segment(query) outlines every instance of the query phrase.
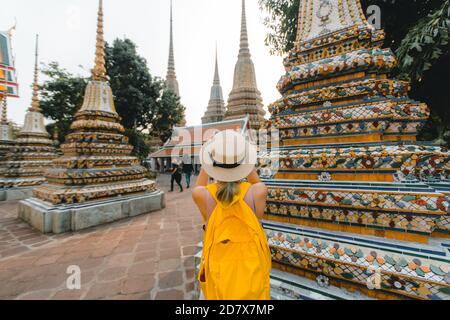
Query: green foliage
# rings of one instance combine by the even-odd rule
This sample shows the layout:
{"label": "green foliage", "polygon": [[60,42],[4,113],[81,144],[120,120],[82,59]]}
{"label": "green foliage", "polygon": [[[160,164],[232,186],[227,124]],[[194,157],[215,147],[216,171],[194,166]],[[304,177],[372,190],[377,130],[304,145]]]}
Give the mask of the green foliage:
{"label": "green foliage", "polygon": [[[127,128],[133,128],[139,132],[148,131],[151,136],[160,137],[163,143],[171,136],[173,126],[182,119],[184,108],[180,105],[179,98],[170,91],[165,85],[164,81],[156,77],[152,77],[148,69],[146,60],[138,55],[136,50],[136,46],[130,39],[116,39],[111,48],[107,43],[106,48],[106,58],[108,75],[110,78],[110,84],[115,97],[115,102],[117,111],[122,118],[122,124]],[[140,148],[139,144],[133,144],[136,148]],[[137,142],[138,140],[132,139],[131,141]]]}
{"label": "green foliage", "polygon": [[[150,151],[145,145],[145,141],[151,136],[160,138],[163,143],[170,136],[173,128],[183,117],[184,107],[179,103],[179,98],[166,87],[164,81],[156,77],[152,77],[148,69],[146,60],[138,55],[135,44],[129,39],[116,39],[111,46],[106,43],[106,63],[109,80],[114,96],[116,109],[121,118],[122,123],[127,130],[126,134],[135,149],[133,154],[144,159]],[[52,62],[41,71],[49,78],[41,87],[41,100],[44,116],[55,121],[58,130],[59,140],[62,141],[67,134],[76,112],[82,104],[85,88],[89,79],[74,75],[59,66],[57,62]],[[54,124],[48,127],[50,133],[54,133]]]}
{"label": "green foliage", "polygon": [[146,128],[149,124],[149,120],[147,115],[155,109],[161,88],[161,82],[152,78],[148,69],[146,60],[138,55],[135,44],[130,39],[116,39],[111,47],[106,43],[106,62],[107,72],[110,79],[109,82],[114,95],[116,109],[122,118],[122,124],[127,128],[141,127]]}
{"label": "green foliage", "polygon": [[399,60],[399,70],[400,76],[404,76],[412,80],[413,97],[425,102],[431,107],[431,115],[430,119],[421,131],[418,139],[433,140],[440,144],[450,144],[450,99],[448,94],[448,90],[450,79],[450,0],[445,0],[441,6],[432,13],[420,19],[415,26],[410,29],[396,52]]}
{"label": "green foliage", "polygon": [[153,135],[159,138],[163,142],[167,141],[172,134],[172,130],[174,125],[179,123],[182,121],[185,107],[181,105],[179,101],[179,97],[168,88],[164,85],[164,90],[162,91],[162,95],[157,108],[154,115],[152,123]]}
{"label": "green foliage", "polygon": [[[41,99],[40,103],[44,116],[55,121],[58,131],[58,140],[63,141],[68,132],[76,111],[80,108],[83,101],[84,93],[87,83],[87,79],[77,75],[73,75],[63,68],[61,68],[57,62],[51,62],[44,66],[41,71],[48,79],[40,87],[40,91]],[[52,126],[50,133],[54,132]]]}
{"label": "green foliage", "polygon": [[300,0],[259,0],[260,8],[268,14],[264,18],[263,24],[269,29],[269,31],[266,36],[265,42],[270,48],[271,55],[272,54],[282,55],[292,49],[294,45],[296,37]]}
{"label": "green foliage", "polygon": [[362,7],[365,9],[371,5],[375,5],[381,8],[381,26],[386,32],[385,45],[395,51],[400,45],[402,41],[411,28],[415,26],[418,20],[432,13],[442,5],[442,0],[361,0]]}
{"label": "green foliage", "polygon": [[416,25],[409,30],[402,42],[396,53],[400,62],[399,66],[402,72],[408,75],[414,81],[420,81],[426,71],[430,70],[437,61],[445,56],[449,57],[450,41],[450,0],[443,2],[443,6],[431,14],[419,20]]}
{"label": "green foliage", "polygon": [[149,154],[150,150],[149,146],[145,143],[147,136],[144,134],[133,129],[128,129],[125,131],[125,135],[129,138],[130,145],[131,143],[134,147],[133,151],[133,155],[137,157],[142,160],[143,159],[147,158],[148,154]]}

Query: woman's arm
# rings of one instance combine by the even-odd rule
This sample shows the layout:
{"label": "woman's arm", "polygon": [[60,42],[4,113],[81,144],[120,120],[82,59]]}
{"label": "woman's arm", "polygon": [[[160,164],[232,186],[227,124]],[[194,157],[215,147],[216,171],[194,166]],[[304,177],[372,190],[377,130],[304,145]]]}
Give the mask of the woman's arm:
{"label": "woman's arm", "polygon": [[265,212],[266,206],[266,202],[268,193],[268,189],[264,183],[260,182],[252,186],[252,190],[255,203],[255,208],[256,212],[255,213],[258,219],[261,220],[263,217]]}
{"label": "woman's arm", "polygon": [[192,194],[193,199],[200,211],[203,218],[204,223],[206,223],[208,219],[207,204],[207,191],[206,187],[208,184],[209,177],[205,170],[202,168],[196,182],[196,187],[193,189]]}
{"label": "woman's arm", "polygon": [[204,223],[206,223],[208,219],[207,205],[206,196],[207,191],[206,187],[202,186],[197,186],[193,189],[192,193],[192,197],[195,203],[199,209],[201,213],[203,220]]}
{"label": "woman's arm", "polygon": [[204,169],[202,168],[200,173],[197,179],[196,186],[201,186],[206,187],[208,184],[208,179],[209,179],[208,175]]}

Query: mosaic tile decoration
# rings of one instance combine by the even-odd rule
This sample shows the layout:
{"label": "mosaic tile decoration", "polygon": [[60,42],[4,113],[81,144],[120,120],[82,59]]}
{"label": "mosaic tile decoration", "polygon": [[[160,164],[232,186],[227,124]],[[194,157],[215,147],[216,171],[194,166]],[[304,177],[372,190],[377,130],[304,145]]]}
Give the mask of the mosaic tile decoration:
{"label": "mosaic tile decoration", "polygon": [[343,209],[330,207],[310,206],[294,204],[287,204],[272,202],[268,202],[266,214],[284,217],[299,218],[314,221],[320,221],[332,223],[337,223],[341,225],[372,227],[377,229],[381,228],[389,230],[404,232],[414,232],[426,234],[430,234],[439,227],[443,228],[441,221],[441,217],[437,217],[433,215],[417,215],[398,213],[381,212],[374,210]]}
{"label": "mosaic tile decoration", "polygon": [[339,122],[346,122],[350,120],[395,119],[399,119],[420,120],[428,118],[429,114],[428,107],[424,104],[396,104],[391,101],[376,103],[364,103],[363,105],[349,106],[334,108],[323,108],[326,110],[322,110],[307,112],[300,112],[295,115],[287,116],[281,116],[273,121],[277,128],[302,127],[310,125],[320,125]]}
{"label": "mosaic tile decoration", "polygon": [[328,87],[305,91],[304,90],[292,91],[284,97],[268,106],[272,116],[279,115],[290,114],[285,111],[294,108],[305,107],[305,105],[327,101],[361,96],[367,96],[369,99],[377,97],[382,97],[388,95],[399,98],[407,96],[410,86],[408,82],[386,79],[367,79],[359,81],[348,82]]}
{"label": "mosaic tile decoration", "polygon": [[278,89],[282,94],[288,90],[294,85],[305,82],[319,79],[333,75],[336,75],[345,71],[353,71],[368,70],[373,71],[386,72],[390,70],[395,66],[397,62],[396,58],[390,49],[383,49],[375,48],[373,49],[363,49],[354,51],[334,57],[324,59],[310,63],[293,66],[286,75],[282,77],[277,86]]}
{"label": "mosaic tile decoration", "polygon": [[308,188],[292,187],[281,187],[269,186],[268,199],[269,202],[280,202],[307,205],[320,205],[346,208],[365,209],[376,209],[382,211],[434,214],[447,214],[449,209],[450,204],[449,199],[442,194],[436,193],[420,193],[392,191],[366,190],[340,190],[337,188],[325,187],[321,188],[313,187]]}
{"label": "mosaic tile decoration", "polygon": [[265,168],[264,177],[272,177],[278,172],[355,172],[355,170],[363,170],[367,172],[373,172],[383,170],[387,172],[400,172],[405,181],[418,179],[425,180],[434,177],[447,177],[450,173],[450,151],[445,149],[433,146],[407,145],[380,145],[376,146],[344,147],[315,148],[272,151],[265,151],[260,153],[259,166]]}
{"label": "mosaic tile decoration", "polygon": [[[285,265],[315,272],[337,282],[353,283],[357,291],[368,279],[367,269],[374,266],[382,269],[383,290],[406,297],[420,299],[449,299],[450,292],[448,262],[431,257],[424,259],[406,253],[395,255],[381,247],[368,249],[367,243],[359,235],[385,236],[394,239],[403,233],[413,246],[421,246],[414,241],[427,242],[439,232],[441,237],[450,232],[450,154],[448,149],[416,142],[416,134],[430,114],[426,104],[408,98],[409,82],[389,79],[389,73],[398,62],[390,49],[382,48],[385,33],[367,23],[358,0],[307,0],[300,3],[296,44],[284,60],[285,72],[276,86],[283,97],[269,106],[271,116],[266,128],[279,130],[279,147],[273,144],[259,155],[259,171],[269,188],[266,216],[276,226],[268,229],[273,259]],[[349,238],[355,239],[351,247],[336,239],[322,246],[317,237],[303,237],[283,231],[287,223],[278,221],[286,221],[300,225],[320,225],[323,230],[352,230],[357,233],[346,232]],[[358,228],[340,228],[344,225]]]}
{"label": "mosaic tile decoration", "polygon": [[273,230],[266,228],[266,232],[274,261],[276,261],[327,276],[360,284],[366,287],[369,277],[373,274],[367,270],[371,267],[381,270],[382,279],[382,289],[402,295],[415,298],[438,300],[448,300],[450,296],[450,264],[448,259],[443,261],[420,258],[405,254],[397,254],[387,251],[364,247],[360,245],[356,246],[334,241],[327,241],[319,238],[307,237],[296,234]]}

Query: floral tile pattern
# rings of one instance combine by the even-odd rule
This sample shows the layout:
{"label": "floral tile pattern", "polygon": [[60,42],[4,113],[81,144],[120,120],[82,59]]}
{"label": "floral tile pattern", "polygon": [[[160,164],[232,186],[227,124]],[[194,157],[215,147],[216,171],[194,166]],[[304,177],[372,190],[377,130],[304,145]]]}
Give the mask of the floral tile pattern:
{"label": "floral tile pattern", "polygon": [[433,177],[447,179],[450,174],[450,151],[443,148],[432,146],[406,145],[386,146],[380,145],[378,146],[350,147],[340,147],[297,149],[286,151],[267,151],[260,154],[259,162],[261,167],[268,169],[263,172],[267,176],[272,176],[278,172],[289,171],[301,171],[308,172],[312,171],[335,172],[353,172],[356,170],[385,170],[400,173],[405,180],[428,179]]}
{"label": "floral tile pattern", "polygon": [[409,232],[414,232],[430,234],[439,227],[440,217],[432,216],[382,212],[366,210],[331,208],[327,208],[303,205],[274,203],[268,202],[266,214],[272,215],[328,222],[354,226],[363,226],[369,228],[379,228]]}
{"label": "floral tile pattern", "polygon": [[271,202],[286,202],[295,204],[332,206],[337,207],[345,207],[361,209],[376,209],[382,211],[396,211],[413,213],[444,214],[448,212],[450,204],[448,200],[443,194],[435,193],[428,193],[392,192],[357,190],[339,190],[307,188],[279,187],[269,186],[268,200]]}
{"label": "floral tile pattern", "polygon": [[349,53],[305,64],[295,66],[282,77],[277,86],[278,90],[283,93],[292,85],[325,77],[338,74],[350,70],[368,70],[382,72],[386,72],[390,70],[395,66],[397,62],[396,58],[390,49],[383,49],[375,48],[373,49],[364,49],[353,51]]}
{"label": "floral tile pattern", "polygon": [[368,279],[372,274],[369,268],[380,271],[382,276],[381,288],[401,295],[423,299],[448,300],[450,296],[450,266],[449,262],[417,258],[413,256],[394,254],[390,252],[324,240],[268,229],[266,231],[274,261],[291,265],[317,273],[317,274],[358,283],[363,286],[367,285]]}

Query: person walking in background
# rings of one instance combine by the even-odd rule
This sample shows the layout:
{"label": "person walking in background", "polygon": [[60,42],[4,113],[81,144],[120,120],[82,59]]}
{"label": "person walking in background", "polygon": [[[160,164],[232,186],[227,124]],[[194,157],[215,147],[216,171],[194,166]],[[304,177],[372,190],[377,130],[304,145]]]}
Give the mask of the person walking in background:
{"label": "person walking in background", "polygon": [[[257,154],[256,147],[248,142],[241,134],[230,129],[217,134],[203,146],[200,152],[200,160],[202,164],[202,168],[192,195],[193,199],[200,211],[205,223],[204,230],[203,249],[198,278],[204,297],[208,300],[270,300],[270,282],[271,256],[266,235],[260,222],[263,216],[266,205],[267,187],[260,180],[255,169]],[[209,177],[213,177],[216,183],[208,184]]]}
{"label": "person walking in background", "polygon": [[187,163],[183,162],[182,166],[182,170],[185,176],[187,190],[188,189],[190,188],[190,183],[192,174],[194,170],[193,166],[191,163]]}
{"label": "person walking in background", "polygon": [[174,163],[172,164],[171,179],[171,188],[170,192],[173,192],[174,190],[174,182],[178,183],[177,184],[180,188],[180,192],[183,192],[183,188],[181,184],[181,181],[182,177],[180,165],[178,163]]}

